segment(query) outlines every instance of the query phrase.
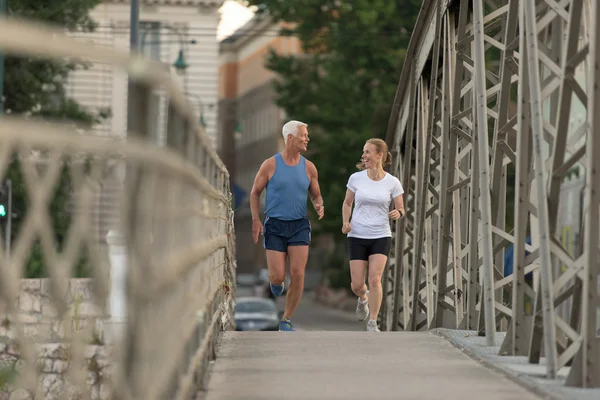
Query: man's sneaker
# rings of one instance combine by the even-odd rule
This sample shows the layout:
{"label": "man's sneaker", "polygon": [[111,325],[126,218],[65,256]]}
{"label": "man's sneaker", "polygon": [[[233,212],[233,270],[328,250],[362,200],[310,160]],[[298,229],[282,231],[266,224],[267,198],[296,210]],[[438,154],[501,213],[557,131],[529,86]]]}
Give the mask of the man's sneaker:
{"label": "man's sneaker", "polygon": [[279,324],[279,331],[295,331],[290,319],[282,319]]}
{"label": "man's sneaker", "polygon": [[378,329],[376,320],[369,320],[369,322],[367,324],[367,331],[378,332],[380,332],[380,330]]}
{"label": "man's sneaker", "polygon": [[271,283],[270,284],[270,288],[273,295],[277,297],[281,295],[283,292],[284,288],[284,284],[282,281],[281,285],[278,286]]}
{"label": "man's sneaker", "polygon": [[[359,296],[356,311],[356,316],[359,321],[363,321],[367,319],[369,315],[368,297],[363,303]],[[366,294],[368,296],[368,290]]]}

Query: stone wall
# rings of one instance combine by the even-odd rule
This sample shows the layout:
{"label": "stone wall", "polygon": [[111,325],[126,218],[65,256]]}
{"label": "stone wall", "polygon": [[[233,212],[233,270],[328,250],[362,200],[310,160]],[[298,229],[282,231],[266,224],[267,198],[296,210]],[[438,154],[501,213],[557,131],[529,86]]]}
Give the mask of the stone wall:
{"label": "stone wall", "polygon": [[[76,332],[91,324],[97,324],[105,315],[105,310],[94,303],[91,279],[71,279],[66,293],[60,295],[68,307],[69,322],[58,321],[56,308],[51,295],[50,279],[26,279],[21,282],[20,294],[16,300],[17,316],[19,320],[23,325],[25,335],[40,343],[52,343],[61,342],[69,328]],[[9,334],[4,327],[5,323],[0,328],[0,336],[5,336]],[[2,314],[2,320],[6,320],[7,314]]]}
{"label": "stone wall", "polygon": [[28,392],[15,386],[14,379],[23,368],[29,369],[33,367],[25,365],[19,353],[13,319],[17,317],[23,327],[24,334],[35,343],[37,358],[35,367],[42,385],[45,399],[58,399],[65,390],[71,394],[68,398],[76,398],[66,376],[70,365],[70,347],[66,335],[82,335],[84,326],[89,328],[86,333],[88,337],[81,337],[86,343],[84,364],[87,371],[87,382],[93,399],[108,398],[106,379],[108,374],[108,347],[104,345],[104,337],[102,324],[105,314],[103,307],[98,307],[94,302],[92,294],[92,284],[90,279],[71,279],[67,292],[60,295],[68,307],[67,317],[62,320],[57,319],[57,311],[51,295],[49,279],[28,279],[22,281],[19,295],[14,305],[18,311],[10,317],[5,313],[1,314],[0,333],[0,400],[27,400],[33,398]]}
{"label": "stone wall", "polygon": [[[35,346],[38,357],[35,367],[39,375],[39,381],[42,386],[44,400],[62,399],[65,392],[69,394],[68,398],[73,400],[80,398],[69,384],[68,373],[70,367],[70,345],[63,343],[56,343],[52,344],[40,344]],[[26,390],[15,386],[15,381],[21,368],[30,368],[23,363],[15,345],[11,343],[0,343],[0,400],[33,400],[33,396]],[[90,396],[92,400],[109,398],[109,388],[108,384],[109,370],[109,358],[106,353],[107,349],[103,346],[90,345],[85,347],[84,356],[84,365]]]}

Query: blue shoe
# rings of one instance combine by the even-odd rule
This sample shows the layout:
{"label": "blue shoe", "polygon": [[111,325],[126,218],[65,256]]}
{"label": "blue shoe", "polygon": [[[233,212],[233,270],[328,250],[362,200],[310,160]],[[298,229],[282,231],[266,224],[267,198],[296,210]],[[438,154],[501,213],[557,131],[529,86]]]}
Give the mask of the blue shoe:
{"label": "blue shoe", "polygon": [[284,284],[282,281],[282,284],[278,286],[271,283],[270,284],[270,289],[274,296],[278,297],[283,293],[284,289]]}
{"label": "blue shoe", "polygon": [[279,326],[279,331],[295,331],[295,330],[291,322],[291,320],[287,319],[283,319],[285,320],[281,320]]}

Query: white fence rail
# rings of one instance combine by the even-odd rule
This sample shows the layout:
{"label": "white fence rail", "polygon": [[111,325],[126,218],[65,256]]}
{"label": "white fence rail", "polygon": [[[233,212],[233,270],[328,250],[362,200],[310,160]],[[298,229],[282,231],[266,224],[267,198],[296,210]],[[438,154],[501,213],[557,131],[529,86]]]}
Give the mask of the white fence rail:
{"label": "white fence rail", "polygon": [[[16,184],[24,185],[26,209],[21,210],[9,259],[0,248],[0,300],[5,309],[4,348],[12,348],[15,357],[2,364],[15,374],[1,389],[37,398],[189,399],[202,389],[205,366],[213,356],[217,332],[233,327],[231,290],[235,277],[233,216],[228,172],[208,141],[183,92],[175,86],[162,65],[65,37],[60,31],[21,21],[0,19],[0,47],[7,55],[53,60],[75,59],[112,65],[128,73],[135,83],[129,96],[135,96],[134,128],[126,137],[94,136],[91,129],[9,115],[0,116],[0,180],[10,171],[17,171],[23,179]],[[23,328],[26,324],[14,303],[27,262],[34,251],[39,251],[49,275],[48,301],[56,312],[50,323],[61,326],[61,378],[60,391],[45,378],[40,362],[54,359],[40,355],[40,345]],[[102,359],[89,355],[96,324],[80,325],[69,301],[65,297],[74,268],[83,256],[92,274],[93,297],[99,308],[115,313],[113,322],[121,323],[121,332],[110,344],[94,343],[95,353],[101,347]],[[114,205],[119,209],[118,222],[107,242],[112,248],[111,254],[93,232],[99,195],[107,178],[119,166],[127,170]],[[71,184],[68,189],[75,205],[66,236],[59,247],[50,212],[51,195],[64,187],[65,179]],[[169,97],[167,140],[166,146],[158,146],[150,135],[153,116],[147,102],[152,93],[159,90]]]}

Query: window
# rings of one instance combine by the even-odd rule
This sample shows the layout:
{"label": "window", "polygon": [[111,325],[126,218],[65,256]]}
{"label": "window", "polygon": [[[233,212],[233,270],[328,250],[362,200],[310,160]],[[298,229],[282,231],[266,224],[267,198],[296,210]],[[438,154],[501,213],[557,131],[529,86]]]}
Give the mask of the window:
{"label": "window", "polygon": [[156,61],[160,61],[160,22],[152,22],[144,21],[140,23],[140,43],[139,43],[141,51],[144,56]]}
{"label": "window", "polygon": [[149,133],[154,143],[158,143],[163,144],[165,139],[164,137],[164,131],[160,129],[161,127],[159,122],[160,120],[160,96],[155,92],[150,93],[150,98],[149,105],[150,111],[149,115],[155,118],[152,123],[149,124]]}

